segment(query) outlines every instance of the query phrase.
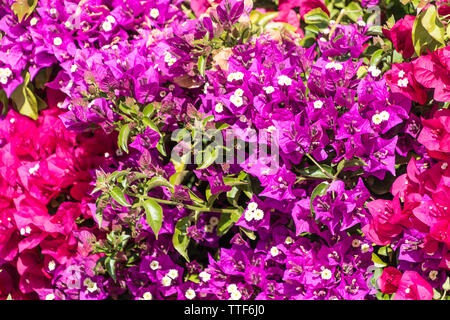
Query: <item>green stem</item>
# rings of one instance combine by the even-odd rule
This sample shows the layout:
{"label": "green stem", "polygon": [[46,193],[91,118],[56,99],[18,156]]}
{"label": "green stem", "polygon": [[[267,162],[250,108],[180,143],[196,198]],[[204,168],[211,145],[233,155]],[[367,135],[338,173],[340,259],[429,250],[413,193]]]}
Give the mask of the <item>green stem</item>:
{"label": "green stem", "polygon": [[332,175],[323,168],[309,153],[305,153],[306,156],[319,168],[322,172],[323,173],[330,179],[334,181],[336,181],[337,178]]}
{"label": "green stem", "polygon": [[[153,200],[156,202],[169,205],[178,206],[176,205],[181,205],[185,208],[195,211],[203,212],[207,212],[228,213],[234,213],[239,211],[236,209],[225,209],[209,207],[199,207],[191,205],[183,204],[184,203],[169,200],[165,200],[157,198],[151,197],[146,197]],[[129,195],[137,198],[141,198],[143,196],[141,195],[129,192],[125,192]]]}

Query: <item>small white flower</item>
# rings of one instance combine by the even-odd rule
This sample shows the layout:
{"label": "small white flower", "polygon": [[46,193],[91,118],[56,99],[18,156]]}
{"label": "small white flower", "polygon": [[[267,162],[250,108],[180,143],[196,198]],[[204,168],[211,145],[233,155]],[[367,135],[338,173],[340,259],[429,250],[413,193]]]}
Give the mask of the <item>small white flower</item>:
{"label": "small white flower", "polygon": [[437,278],[438,274],[438,271],[434,270],[432,270],[428,273],[430,274],[428,275],[431,280],[433,281]]}
{"label": "small white flower", "polygon": [[106,153],[105,151],[104,156],[106,158],[110,157],[110,155],[107,151]]}
{"label": "small white flower", "polygon": [[444,170],[446,170],[448,166],[448,164],[449,163],[445,162],[441,165],[441,169]]}
{"label": "small white flower", "polygon": [[402,78],[404,79],[399,79],[397,83],[399,87],[407,87],[409,83],[408,79],[406,78]]}
{"label": "small white flower", "polygon": [[166,287],[171,285],[172,279],[168,276],[167,275],[163,277],[161,281],[162,285]]}
{"label": "small white flower", "polygon": [[357,24],[362,27],[365,27],[366,25],[366,24],[363,20],[359,20],[358,22],[357,20]]}
{"label": "small white flower", "polygon": [[207,225],[205,225],[204,228],[205,232],[210,233],[212,233],[214,230],[214,226],[213,226],[209,224]]}
{"label": "small white flower", "polygon": [[150,15],[153,19],[157,19],[158,18],[160,14],[158,9],[155,8],[151,9],[150,14]]}
{"label": "small white flower", "polygon": [[332,272],[328,269],[325,268],[325,269],[321,271],[321,278],[325,280],[327,280],[331,279],[332,275]]}
{"label": "small white flower", "polygon": [[389,112],[385,111],[382,111],[380,114],[381,117],[383,121],[385,121],[389,120],[390,116]]}
{"label": "small white flower", "polygon": [[87,291],[91,293],[92,293],[98,290],[97,283],[93,282],[90,278],[86,278],[83,283],[87,288]]}
{"label": "small white flower", "polygon": [[267,87],[263,87],[263,91],[264,90],[266,94],[270,94],[274,92],[275,90],[273,86],[269,86]]}
{"label": "small white flower", "polygon": [[370,248],[371,247],[367,244],[362,244],[361,247],[361,251],[364,253],[368,252]]}
{"label": "small white flower", "polygon": [[237,291],[238,291],[238,288],[236,284],[231,284],[227,286],[227,292],[230,293]]}
{"label": "small white flower", "polygon": [[77,71],[78,67],[76,64],[73,64],[70,69],[71,72],[73,73]]}
{"label": "small white flower", "polygon": [[179,274],[178,270],[174,269],[170,269],[167,275],[168,276],[173,279],[176,279],[179,275]]}
{"label": "small white flower", "polygon": [[264,211],[260,209],[256,209],[254,212],[253,217],[254,220],[259,221],[263,219],[264,217]]}
{"label": "small white flower", "polygon": [[242,296],[242,294],[237,290],[233,292],[230,295],[229,301],[230,300],[240,300]]}
{"label": "small white flower", "polygon": [[284,243],[288,245],[293,243],[294,242],[292,238],[293,237],[287,236],[284,242]]}
{"label": "small white flower", "polygon": [[282,75],[278,77],[278,84],[282,86],[290,86],[292,83],[292,79],[285,75]]}
{"label": "small white flower", "polygon": [[379,125],[383,120],[380,114],[377,113],[372,116],[372,121],[375,125]]}
{"label": "small white flower", "polygon": [[71,30],[75,27],[74,26],[68,19],[64,24],[67,29]]}
{"label": "small white flower", "polygon": [[245,220],[249,222],[253,220],[254,218],[254,211],[250,210],[247,209],[244,214],[244,216]]}
{"label": "small white flower", "polygon": [[211,274],[207,273],[209,272],[203,271],[199,274],[199,276],[203,282],[206,282],[210,280],[211,278]]}
{"label": "small white flower", "polygon": [[116,20],[113,16],[110,15],[106,17],[106,20],[112,24],[113,24],[117,21]]}
{"label": "small white flower", "polygon": [[59,46],[63,43],[61,38],[60,37],[56,37],[53,39],[53,43],[55,46]]}
{"label": "small white flower", "polygon": [[26,226],[25,231],[26,234],[30,234],[31,232],[31,228],[28,226]]}
{"label": "small white flower", "polygon": [[52,259],[48,264],[48,270],[51,271],[55,270],[56,264]]}
{"label": "small white flower", "polygon": [[317,109],[321,109],[323,106],[323,102],[319,100],[318,100],[314,102],[314,108]]}
{"label": "small white flower", "polygon": [[30,21],[30,25],[33,26],[37,24],[38,20],[36,17],[33,17]]}
{"label": "small white flower", "polygon": [[159,269],[160,265],[158,261],[156,260],[152,261],[150,264],[150,268],[155,271],[155,270]]}
{"label": "small white flower", "polygon": [[20,233],[23,237],[26,233],[25,228],[21,228],[20,231]]}
{"label": "small white flower", "polygon": [[251,201],[248,205],[248,209],[252,211],[256,210],[258,208],[258,204],[257,203],[252,201],[252,203]]}
{"label": "small white flower", "polygon": [[217,113],[222,113],[224,109],[223,110],[223,105],[222,103],[218,103],[214,106],[216,107],[214,108]]}
{"label": "small white flower", "polygon": [[279,249],[278,248],[274,246],[274,248],[273,246],[270,250],[270,253],[272,257],[278,256],[280,253]]}
{"label": "small white flower", "polygon": [[234,93],[235,96],[242,97],[244,95],[244,91],[240,88],[238,88]]}
{"label": "small white flower", "polygon": [[185,293],[185,297],[190,300],[194,299],[196,296],[196,294],[194,290],[190,288],[191,289],[188,289]]}
{"label": "small white flower", "polygon": [[273,133],[276,129],[276,127],[272,125],[270,126],[266,129],[269,133]]}
{"label": "small white flower", "polygon": [[354,239],[352,242],[352,247],[357,248],[361,245],[361,241],[357,239]]}
{"label": "small white flower", "polygon": [[230,101],[237,107],[241,107],[243,104],[243,98],[240,96],[233,95],[230,97]]}
{"label": "small white flower", "polygon": [[142,297],[143,300],[152,300],[153,296],[150,292],[145,292]]}
{"label": "small white flower", "polygon": [[108,32],[112,30],[112,26],[111,22],[107,21],[105,21],[104,23],[103,21],[102,28],[105,32]]}
{"label": "small white flower", "polygon": [[54,300],[55,299],[55,295],[51,293],[49,294],[48,294],[45,296],[45,300]]}
{"label": "small white flower", "polygon": [[405,73],[402,69],[398,74],[399,77],[402,78],[404,77]]}
{"label": "small white flower", "polygon": [[28,171],[30,175],[33,175],[39,170],[40,166],[38,162],[34,167],[30,168]]}
{"label": "small white flower", "polygon": [[219,220],[218,218],[213,216],[213,217],[210,218],[209,223],[213,226],[214,226],[218,225],[219,221]]}

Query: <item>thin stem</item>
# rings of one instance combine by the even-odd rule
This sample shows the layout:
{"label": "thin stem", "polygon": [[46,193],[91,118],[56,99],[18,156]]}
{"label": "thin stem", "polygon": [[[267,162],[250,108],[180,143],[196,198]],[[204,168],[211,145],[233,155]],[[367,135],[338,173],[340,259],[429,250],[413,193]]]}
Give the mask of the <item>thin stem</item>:
{"label": "thin stem", "polygon": [[[146,197],[146,198],[154,200],[156,202],[169,205],[177,206],[181,205],[185,208],[195,211],[203,212],[207,212],[228,213],[234,213],[239,211],[236,209],[222,209],[210,207],[199,207],[191,205],[183,204],[184,203],[169,200],[165,200],[153,197]],[[141,195],[130,192],[125,192],[129,195],[137,198],[141,198],[143,196]]]}
{"label": "thin stem", "polygon": [[309,153],[305,153],[306,156],[319,168],[322,172],[323,173],[330,179],[334,181],[337,179],[337,178],[332,175],[323,168]]}
{"label": "thin stem", "polygon": [[338,25],[345,14],[346,13],[346,9],[342,9],[340,12],[340,13],[335,22],[331,28],[329,35],[329,40],[331,40],[331,38],[337,26]]}

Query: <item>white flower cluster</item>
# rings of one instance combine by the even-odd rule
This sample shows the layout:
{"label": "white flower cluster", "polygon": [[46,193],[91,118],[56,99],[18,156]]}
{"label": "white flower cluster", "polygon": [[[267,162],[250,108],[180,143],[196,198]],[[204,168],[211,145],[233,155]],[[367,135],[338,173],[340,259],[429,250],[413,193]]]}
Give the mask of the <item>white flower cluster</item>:
{"label": "white flower cluster", "polygon": [[376,125],[378,125],[384,121],[385,121],[389,120],[390,116],[389,112],[385,111],[380,112],[382,113],[377,113],[372,116],[372,122]]}
{"label": "white flower cluster", "polygon": [[292,79],[285,75],[280,75],[282,76],[278,76],[278,84],[282,86],[290,86],[292,83]]}
{"label": "white flower cluster", "polygon": [[368,71],[372,76],[376,78],[377,77],[381,74],[381,70],[380,70],[374,66],[370,66],[368,69]]}
{"label": "white flower cluster", "polygon": [[235,284],[229,284],[227,288],[227,292],[230,293],[230,297],[229,300],[240,300],[242,296],[241,292],[238,289],[237,285]]}
{"label": "white flower cluster", "polygon": [[244,74],[243,73],[238,71],[238,72],[231,73],[227,76],[227,80],[228,82],[232,82],[236,80],[236,81],[243,80],[244,76]]}
{"label": "white flower cluster", "polygon": [[170,52],[166,52],[164,55],[164,60],[167,64],[168,66],[172,66],[177,60]]}
{"label": "white flower cluster", "polygon": [[243,97],[244,92],[242,89],[238,88],[230,98],[230,101],[237,107],[239,107],[243,105],[243,100],[242,95]]}
{"label": "white flower cluster", "polygon": [[264,211],[258,208],[258,204],[255,202],[250,202],[244,214],[244,218],[249,222],[253,220],[259,221],[263,219],[264,217]]}
{"label": "white flower cluster", "polygon": [[343,69],[343,68],[342,64],[338,62],[333,61],[328,63],[327,63],[325,67],[327,69],[333,69],[339,71]]}
{"label": "white flower cluster", "polygon": [[6,85],[8,81],[8,79],[12,74],[12,73],[11,69],[7,68],[0,68],[0,83]]}
{"label": "white flower cluster", "polygon": [[109,15],[108,17],[107,15],[106,21],[102,23],[102,28],[105,32],[109,32],[110,31],[113,29],[113,25],[116,23],[116,19],[113,16]]}
{"label": "white flower cluster", "polygon": [[399,87],[403,87],[404,88],[408,86],[409,82],[407,78],[403,78],[405,75],[405,73],[402,69],[398,74],[401,79],[399,79],[397,83]]}

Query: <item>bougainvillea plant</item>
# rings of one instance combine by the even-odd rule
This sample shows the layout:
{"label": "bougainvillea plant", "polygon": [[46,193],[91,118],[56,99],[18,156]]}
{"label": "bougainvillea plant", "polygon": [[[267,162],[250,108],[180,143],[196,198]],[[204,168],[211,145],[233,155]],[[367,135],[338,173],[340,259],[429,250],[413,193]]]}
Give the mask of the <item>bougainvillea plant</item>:
{"label": "bougainvillea plant", "polygon": [[449,1],[249,0],[151,0],[147,1],[1,0],[0,5],[0,238],[0,299],[93,300],[106,299],[163,300],[415,300],[448,299],[450,260],[450,121],[450,23]]}

